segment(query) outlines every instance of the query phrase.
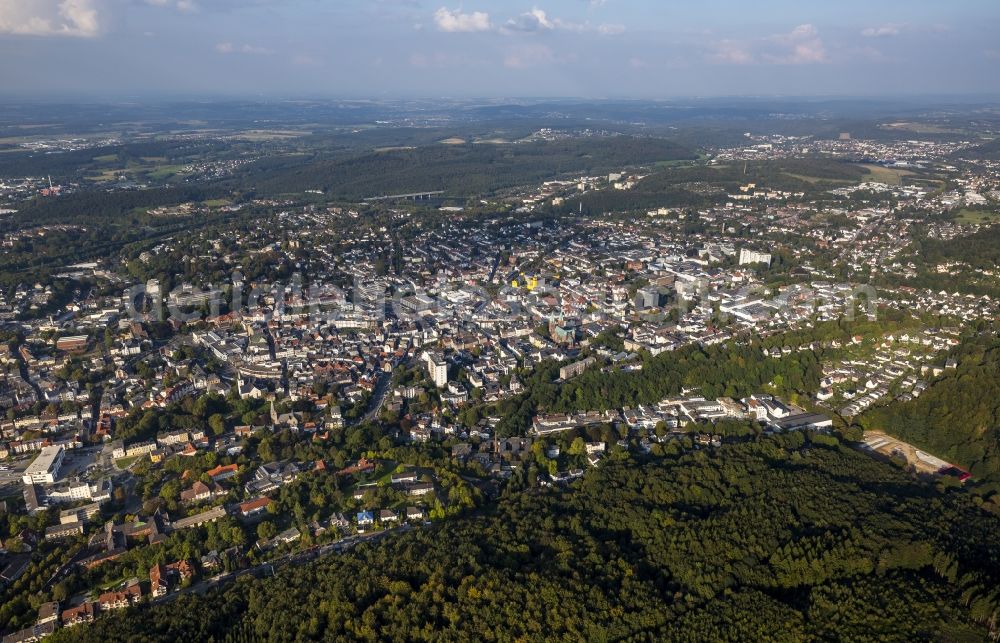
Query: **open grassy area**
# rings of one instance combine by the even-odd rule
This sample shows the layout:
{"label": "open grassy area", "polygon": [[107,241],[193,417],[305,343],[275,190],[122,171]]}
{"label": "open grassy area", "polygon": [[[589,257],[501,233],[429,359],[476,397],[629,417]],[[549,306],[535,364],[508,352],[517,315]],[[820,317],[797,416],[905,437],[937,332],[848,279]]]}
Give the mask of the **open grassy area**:
{"label": "open grassy area", "polygon": [[835,184],[851,184],[857,182],[847,179],[838,179],[812,176],[785,172],[783,175],[796,179],[812,183],[819,183],[819,182]]}
{"label": "open grassy area", "polygon": [[884,166],[869,164],[863,164],[859,166],[866,169],[871,173],[864,179],[869,182],[876,182],[891,185],[901,185],[903,177],[910,176],[915,173],[907,170],[884,167]]}
{"label": "open grassy area", "polygon": [[384,460],[378,462],[378,467],[371,482],[375,482],[379,486],[388,486],[391,482],[391,476],[397,471],[398,463],[394,461]]}
{"label": "open grassy area", "polygon": [[953,219],[957,222],[961,223],[978,224],[1000,222],[1000,212],[992,211],[986,211],[966,209],[962,209],[953,214]]}
{"label": "open grassy area", "polygon": [[101,182],[106,181],[116,181],[122,170],[104,170],[99,174],[86,177],[88,180]]}
{"label": "open grassy area", "polygon": [[119,459],[115,461],[118,468],[122,469],[126,469],[136,462],[141,456],[133,456]]}
{"label": "open grassy area", "polygon": [[962,133],[962,130],[930,123],[916,122],[896,122],[892,123],[886,123],[880,127],[890,130],[911,132],[921,134],[947,134]]}
{"label": "open grassy area", "polygon": [[691,167],[698,164],[704,156],[700,155],[699,161],[693,161],[684,159],[659,161],[654,164],[654,167],[658,169],[663,168]]}
{"label": "open grassy area", "polygon": [[148,171],[147,175],[150,179],[157,180],[163,180],[181,172],[185,166],[181,165],[164,165]]}
{"label": "open grassy area", "polygon": [[236,134],[232,137],[239,140],[254,142],[279,141],[303,137],[312,133],[308,131],[290,130],[247,130]]}

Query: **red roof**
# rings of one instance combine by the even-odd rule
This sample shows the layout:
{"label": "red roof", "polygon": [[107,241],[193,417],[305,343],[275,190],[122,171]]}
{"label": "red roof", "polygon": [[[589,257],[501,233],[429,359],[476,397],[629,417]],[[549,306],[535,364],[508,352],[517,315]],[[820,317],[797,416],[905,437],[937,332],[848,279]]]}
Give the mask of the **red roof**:
{"label": "red roof", "polygon": [[247,501],[239,505],[240,512],[244,514],[266,507],[271,500],[266,497],[262,497],[253,500]]}
{"label": "red roof", "polygon": [[238,465],[234,463],[229,465],[221,465],[214,468],[206,472],[209,476],[213,478],[222,474],[229,473],[236,473],[238,470]]}

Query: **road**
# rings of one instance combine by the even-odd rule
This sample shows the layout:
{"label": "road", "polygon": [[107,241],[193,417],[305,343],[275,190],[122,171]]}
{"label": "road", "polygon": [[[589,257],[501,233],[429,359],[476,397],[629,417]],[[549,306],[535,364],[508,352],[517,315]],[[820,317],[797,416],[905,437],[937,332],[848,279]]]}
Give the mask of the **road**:
{"label": "road", "polygon": [[372,398],[370,399],[368,409],[362,418],[355,423],[358,424],[375,420],[382,408],[390,388],[391,378],[391,373],[381,373],[378,378],[376,385],[373,389]]}
{"label": "road", "polygon": [[407,523],[391,529],[367,534],[359,534],[348,536],[340,540],[299,552],[292,552],[270,561],[246,569],[224,573],[197,583],[188,587],[151,600],[150,603],[161,603],[170,601],[181,595],[190,594],[203,594],[245,575],[263,576],[274,575],[274,567],[281,567],[290,563],[301,564],[330,554],[343,552],[363,542],[375,542],[393,532],[409,530],[413,527]]}

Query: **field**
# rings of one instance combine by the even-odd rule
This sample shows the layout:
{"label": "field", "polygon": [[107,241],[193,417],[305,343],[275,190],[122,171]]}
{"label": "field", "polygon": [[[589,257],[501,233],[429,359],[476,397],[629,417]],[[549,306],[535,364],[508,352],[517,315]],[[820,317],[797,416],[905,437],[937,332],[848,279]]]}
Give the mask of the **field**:
{"label": "field", "polygon": [[784,172],[783,175],[813,184],[821,182],[825,183],[840,184],[851,184],[857,182],[853,180],[829,178],[793,173]]}
{"label": "field", "polygon": [[911,132],[921,134],[955,134],[962,133],[962,130],[924,122],[895,122],[885,124],[880,127],[890,130]]}
{"label": "field", "polygon": [[[100,172],[86,177],[90,180],[101,182],[116,181],[121,173],[130,178],[144,178],[156,181],[166,180],[175,175],[182,174],[186,165],[166,163],[166,159],[148,158],[141,162],[131,161],[127,163],[125,167],[107,168],[94,168]],[[96,157],[95,160],[100,160],[107,157]],[[118,158],[113,156],[114,161]]]}
{"label": "field", "polygon": [[184,165],[163,165],[150,170],[146,173],[148,177],[154,180],[163,180],[182,172]]}
{"label": "field", "polygon": [[312,132],[293,130],[248,130],[237,133],[233,137],[234,139],[252,142],[258,142],[279,141],[298,138],[309,135]]}
{"label": "field", "polygon": [[685,159],[671,160],[657,161],[654,165],[655,168],[660,169],[687,167],[697,165],[698,163],[706,158],[704,154],[699,154],[699,159],[696,161]]}
{"label": "field", "polygon": [[869,164],[863,164],[859,166],[866,169],[871,173],[864,180],[871,182],[876,182],[896,186],[901,185],[903,177],[914,175],[912,171],[884,167],[884,166]]}
{"label": "field", "polygon": [[954,220],[959,223],[980,224],[994,223],[1000,221],[1000,212],[993,212],[978,210],[962,209],[953,215]]}

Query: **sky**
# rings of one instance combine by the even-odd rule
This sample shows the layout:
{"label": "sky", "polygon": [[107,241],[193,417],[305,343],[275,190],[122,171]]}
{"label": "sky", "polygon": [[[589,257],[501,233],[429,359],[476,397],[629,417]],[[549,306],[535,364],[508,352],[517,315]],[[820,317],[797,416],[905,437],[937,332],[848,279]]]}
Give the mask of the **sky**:
{"label": "sky", "polygon": [[1000,0],[533,0],[65,0],[0,0],[0,94],[24,96],[86,95],[114,98],[148,96],[337,97],[349,98],[496,97],[664,98],[706,96],[1000,95]]}

